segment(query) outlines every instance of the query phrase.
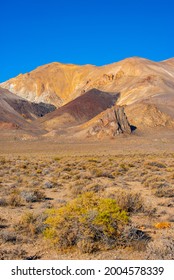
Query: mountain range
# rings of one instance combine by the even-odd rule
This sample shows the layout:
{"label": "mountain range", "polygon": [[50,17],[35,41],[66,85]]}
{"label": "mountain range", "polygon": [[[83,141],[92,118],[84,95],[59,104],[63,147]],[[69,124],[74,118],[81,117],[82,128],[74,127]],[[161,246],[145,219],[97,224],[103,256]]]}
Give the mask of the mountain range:
{"label": "mountain range", "polygon": [[[154,131],[157,129],[163,128],[171,130],[174,126],[174,58],[159,62],[154,62],[143,58],[133,57],[119,62],[103,66],[86,65],[82,66],[70,64],[52,63],[45,65],[39,67],[29,73],[19,75],[7,81],[0,84],[0,125],[1,131],[8,130],[19,130],[31,135],[56,136],[65,135],[82,137],[96,137],[100,138],[106,135],[112,136],[121,133],[126,133],[130,132],[127,125],[128,123],[132,132]],[[126,127],[125,132],[122,128]]]}

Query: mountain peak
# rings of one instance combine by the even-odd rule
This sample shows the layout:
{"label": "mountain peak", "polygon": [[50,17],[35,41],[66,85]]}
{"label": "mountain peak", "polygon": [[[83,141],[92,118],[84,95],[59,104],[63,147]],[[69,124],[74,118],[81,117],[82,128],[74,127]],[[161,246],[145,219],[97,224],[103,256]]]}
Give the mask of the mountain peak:
{"label": "mountain peak", "polygon": [[174,73],[174,60],[173,58],[163,62],[156,62],[143,58],[134,56],[136,57],[127,58],[119,62],[103,66],[96,66],[88,64],[84,65],[64,64],[59,62],[55,62],[40,66],[34,70],[28,73],[20,75],[1,84],[1,86],[26,99],[33,102],[41,102],[54,104],[55,106],[59,107],[67,103],[77,97],[83,94],[91,89],[96,88],[101,91],[112,92],[110,93],[121,92],[120,104],[129,104],[133,102],[137,99],[137,93],[144,98],[159,92],[169,90],[173,85],[173,80],[169,82],[170,77],[173,77]]}

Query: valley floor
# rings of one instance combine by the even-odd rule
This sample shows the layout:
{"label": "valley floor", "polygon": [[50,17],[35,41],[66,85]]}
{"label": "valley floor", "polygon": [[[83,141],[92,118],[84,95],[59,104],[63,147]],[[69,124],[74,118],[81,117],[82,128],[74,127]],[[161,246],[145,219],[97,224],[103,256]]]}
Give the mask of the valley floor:
{"label": "valley floor", "polygon": [[[173,131],[170,131],[166,134],[160,133],[153,136],[142,137],[142,135],[120,136],[116,139],[99,141],[88,139],[84,142],[70,140],[65,143],[55,138],[51,140],[19,140],[14,137],[9,137],[7,133],[2,135],[0,139],[0,259],[174,259],[174,157]],[[52,245],[50,241],[43,236],[48,209],[61,207],[85,192],[91,192],[102,198],[111,198],[117,201],[118,205],[128,213],[129,219],[129,224],[125,226],[125,232],[129,233],[130,239],[125,243],[109,247],[104,247],[92,252],[85,252],[77,246],[62,250]]]}

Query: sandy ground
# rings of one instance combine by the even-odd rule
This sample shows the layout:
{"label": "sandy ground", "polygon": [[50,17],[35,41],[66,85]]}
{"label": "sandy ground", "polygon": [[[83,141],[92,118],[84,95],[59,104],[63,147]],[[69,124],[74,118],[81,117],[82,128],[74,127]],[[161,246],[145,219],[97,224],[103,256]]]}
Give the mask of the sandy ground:
{"label": "sandy ground", "polygon": [[[101,155],[115,155],[119,153],[140,153],[147,152],[151,153],[156,152],[174,152],[174,132],[172,129],[167,131],[163,129],[158,130],[156,129],[154,134],[153,131],[143,132],[136,132],[129,136],[121,135],[113,139],[108,138],[100,140],[92,138],[81,139],[77,139],[72,137],[67,139],[62,137],[52,137],[45,139],[44,137],[36,139],[25,140],[25,137],[16,137],[16,131],[8,133],[8,131],[4,132],[0,131],[0,154],[20,154],[24,153],[29,154],[44,154],[53,155],[57,154],[64,155],[88,155],[92,154]],[[18,140],[23,138],[24,140]]]}

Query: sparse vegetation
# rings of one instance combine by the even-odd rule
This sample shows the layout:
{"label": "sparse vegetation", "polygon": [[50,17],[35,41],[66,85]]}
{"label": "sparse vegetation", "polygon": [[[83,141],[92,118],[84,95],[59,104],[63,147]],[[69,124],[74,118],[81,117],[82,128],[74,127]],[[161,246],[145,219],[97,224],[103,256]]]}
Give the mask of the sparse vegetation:
{"label": "sparse vegetation", "polygon": [[147,256],[147,259],[151,259],[151,260],[155,259],[164,260],[174,260],[174,239],[170,237],[161,237],[158,241],[157,239],[150,242],[147,247],[147,253],[146,251]]}
{"label": "sparse vegetation", "polygon": [[144,210],[145,205],[143,201],[140,193],[131,192],[127,192],[122,190],[123,191],[117,191],[115,195],[114,196],[119,206],[126,211],[130,213],[134,213],[141,212]]}
{"label": "sparse vegetation", "polygon": [[18,190],[14,190],[14,192],[13,190],[9,197],[8,202],[9,205],[15,207],[20,207],[22,204],[22,200],[20,196],[20,194]]}
{"label": "sparse vegetation", "polygon": [[46,227],[44,224],[44,222],[47,216],[45,214],[37,215],[36,215],[31,212],[25,212],[27,213],[23,214],[19,221],[15,226],[15,230],[18,232],[22,232],[24,234],[29,235],[33,235],[38,234],[43,232],[43,231]]}
{"label": "sparse vegetation", "polygon": [[[0,157],[1,168],[0,173],[0,238],[1,242],[0,249],[0,259],[16,258],[21,259],[45,257],[62,258],[92,258],[115,258],[119,249],[119,258],[170,258],[171,255],[169,237],[174,234],[174,219],[173,214],[174,198],[174,154],[162,155],[148,154],[144,156],[136,154],[124,156],[120,154],[116,156],[64,156],[60,155],[31,157],[27,156],[6,156]],[[168,249],[162,251],[163,243]]]}

